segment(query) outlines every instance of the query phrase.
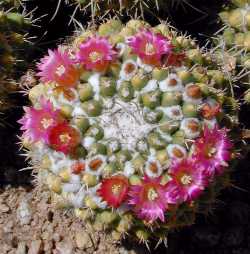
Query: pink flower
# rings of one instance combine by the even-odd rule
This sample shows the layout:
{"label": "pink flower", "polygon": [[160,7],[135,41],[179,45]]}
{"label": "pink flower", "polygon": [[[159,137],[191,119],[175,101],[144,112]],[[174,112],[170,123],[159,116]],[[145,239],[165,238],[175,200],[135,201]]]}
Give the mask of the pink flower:
{"label": "pink flower", "polygon": [[157,66],[161,66],[161,63],[162,57],[167,55],[171,52],[171,48],[172,48],[169,40],[165,37],[160,34],[156,34],[149,30],[141,30],[138,34],[129,38],[128,41],[129,46],[132,48],[133,53],[139,56],[142,61],[146,64]]}
{"label": "pink flower", "polygon": [[160,183],[162,177],[154,178],[149,178],[146,174],[141,185],[136,185],[132,186],[128,194],[129,196],[128,203],[134,207],[135,212],[138,217],[149,222],[153,222],[159,218],[163,223],[165,220],[164,212],[165,212],[167,208],[166,191],[166,187]]}
{"label": "pink flower", "polygon": [[70,57],[68,51],[64,50],[60,47],[54,51],[50,50],[48,51],[48,55],[41,59],[41,61],[37,66],[40,72],[37,74],[39,75],[42,82],[56,82],[58,85],[68,87],[74,87],[79,79],[79,72],[73,61]]}
{"label": "pink flower", "polygon": [[41,107],[39,110],[33,107],[24,107],[25,115],[17,122],[21,124],[22,124],[21,130],[25,131],[24,132],[23,136],[26,137],[32,141],[30,142],[44,141],[42,142],[48,143],[48,138],[50,130],[59,122],[63,121],[62,120],[59,110],[54,110],[51,102],[46,100],[42,97],[40,103]]}
{"label": "pink flower", "polygon": [[74,153],[77,147],[80,143],[80,134],[78,130],[71,126],[66,122],[65,122],[54,125],[49,134],[49,144],[54,150],[65,153],[66,154]]}
{"label": "pink flower", "polygon": [[82,64],[87,70],[91,70],[99,72],[107,71],[106,70],[112,61],[113,60],[116,53],[113,49],[112,51],[112,46],[105,37],[95,37],[89,38],[80,45],[80,49],[77,55],[77,58],[78,62]]}
{"label": "pink flower", "polygon": [[194,151],[193,156],[195,159],[197,161],[205,167],[208,175],[211,176],[222,173],[224,168],[228,166],[227,162],[229,161],[231,156],[230,149],[232,148],[232,144],[227,136],[227,129],[218,129],[218,125],[211,129],[205,125],[204,129],[203,134],[200,138],[195,141],[194,146]]}
{"label": "pink flower", "polygon": [[172,178],[167,184],[167,188],[166,197],[169,203],[175,204],[187,201],[191,201],[197,198],[203,191],[207,184],[207,179],[204,173],[204,169],[195,162],[192,158],[189,158],[172,164],[169,170],[169,173]]}

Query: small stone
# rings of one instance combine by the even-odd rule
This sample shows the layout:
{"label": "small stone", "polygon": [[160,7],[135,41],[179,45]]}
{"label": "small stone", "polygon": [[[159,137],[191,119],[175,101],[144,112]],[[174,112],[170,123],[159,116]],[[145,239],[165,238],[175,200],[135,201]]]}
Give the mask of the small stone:
{"label": "small stone", "polygon": [[84,231],[80,231],[75,234],[75,238],[76,244],[79,249],[84,249],[91,248],[92,246],[92,242],[90,237],[89,234]]}
{"label": "small stone", "polygon": [[0,204],[0,212],[5,213],[7,213],[10,209],[7,205],[3,204]]}
{"label": "small stone", "polygon": [[32,215],[30,207],[26,199],[23,199],[20,204],[18,208],[17,209],[17,218],[19,221],[21,225],[26,225],[30,223]]}
{"label": "small stone", "polygon": [[4,225],[3,230],[5,233],[10,233],[11,232],[14,225],[14,222],[11,220],[9,221]]}
{"label": "small stone", "polygon": [[58,242],[60,243],[56,244],[56,251],[58,251],[54,253],[58,254],[71,254],[75,253],[73,251],[73,246],[71,241],[61,241],[63,242]]}
{"label": "small stone", "polygon": [[30,247],[28,253],[29,254],[40,254],[42,250],[42,241],[40,240],[34,240],[36,241],[32,241],[30,245]]}
{"label": "small stone", "polygon": [[24,242],[20,242],[19,244],[18,242],[18,248],[17,246],[16,254],[26,254],[26,246]]}

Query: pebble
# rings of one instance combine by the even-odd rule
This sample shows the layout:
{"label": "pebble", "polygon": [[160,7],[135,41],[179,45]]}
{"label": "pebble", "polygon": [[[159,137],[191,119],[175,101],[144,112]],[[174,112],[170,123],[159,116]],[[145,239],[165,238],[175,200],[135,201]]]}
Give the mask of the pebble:
{"label": "pebble", "polygon": [[18,245],[16,252],[16,254],[26,254],[26,246],[24,242],[19,242]]}
{"label": "pebble", "polygon": [[7,205],[3,204],[0,204],[0,212],[5,213],[9,211],[10,209]]}
{"label": "pebble", "polygon": [[30,245],[30,247],[28,253],[29,254],[39,254],[41,253],[42,241],[40,240],[34,240],[36,241],[32,241]]}
{"label": "pebble", "polygon": [[90,237],[89,234],[84,231],[78,231],[77,233],[76,231],[75,238],[76,244],[79,249],[84,249],[91,248],[92,246],[92,242]]}
{"label": "pebble", "polygon": [[20,203],[17,209],[17,218],[19,221],[21,225],[26,225],[30,223],[32,216],[31,210],[29,205],[26,199],[23,199]]}
{"label": "pebble", "polygon": [[9,221],[4,225],[3,229],[5,233],[9,233],[12,232],[13,226],[14,226],[14,222],[11,220]]}
{"label": "pebble", "polygon": [[56,244],[56,250],[57,252],[54,253],[61,254],[71,254],[75,253],[73,251],[73,246],[71,241],[69,240],[67,241],[63,241]]}

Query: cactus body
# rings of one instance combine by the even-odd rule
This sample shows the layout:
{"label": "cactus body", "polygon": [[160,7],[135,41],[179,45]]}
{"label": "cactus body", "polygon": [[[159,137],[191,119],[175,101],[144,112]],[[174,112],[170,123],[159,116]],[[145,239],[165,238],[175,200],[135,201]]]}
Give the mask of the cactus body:
{"label": "cactus body", "polygon": [[116,20],[111,20],[102,25],[96,30],[87,31],[74,38],[73,43],[49,52],[39,65],[41,83],[30,90],[33,106],[25,109],[26,113],[20,122],[24,131],[23,138],[32,155],[32,162],[37,171],[39,182],[48,186],[60,199],[60,207],[64,201],[65,207],[74,209],[77,216],[92,222],[96,230],[111,229],[115,238],[120,237],[129,232],[145,243],[150,238],[162,237],[163,232],[193,223],[196,213],[206,209],[213,200],[207,193],[216,193],[225,186],[224,177],[230,172],[228,168],[233,150],[232,144],[229,140],[230,133],[223,128],[231,129],[237,125],[237,107],[228,108],[228,102],[234,101],[230,94],[230,83],[223,71],[212,59],[210,54],[202,52],[191,39],[179,35],[163,23],[153,28],[141,20],[132,20],[124,26]]}
{"label": "cactus body", "polygon": [[248,102],[248,91],[246,91],[249,87],[249,80],[250,56],[250,2],[247,0],[234,0],[230,5],[226,7],[224,11],[220,13],[220,18],[222,22],[226,25],[222,33],[215,42],[221,44],[222,48],[218,54],[222,61],[228,62],[227,67],[229,73],[233,73],[233,75],[238,76],[239,81],[238,84],[243,88],[245,92],[245,96],[242,96],[247,104]]}
{"label": "cactus body", "polygon": [[27,42],[27,33],[28,29],[31,25],[31,20],[23,13],[25,12],[22,8],[19,1],[1,1],[0,4],[0,111],[4,111],[12,106],[12,102],[9,98],[9,94],[15,92],[18,88],[16,83],[14,80],[19,78],[22,71],[24,71],[27,64],[25,61],[25,53],[28,48],[30,48],[30,43]]}
{"label": "cactus body", "polygon": [[157,16],[162,10],[167,11],[175,6],[180,6],[178,5],[185,6],[185,1],[181,0],[175,1],[177,0],[166,0],[168,1],[160,0],[107,0],[109,1],[103,0],[99,0],[95,1],[91,0],[66,0],[66,2],[70,4],[77,5],[80,9],[91,13],[93,18],[98,18],[98,16],[104,16],[108,14],[113,14],[123,15],[125,14],[134,17],[138,17],[138,16],[142,17],[146,14]]}

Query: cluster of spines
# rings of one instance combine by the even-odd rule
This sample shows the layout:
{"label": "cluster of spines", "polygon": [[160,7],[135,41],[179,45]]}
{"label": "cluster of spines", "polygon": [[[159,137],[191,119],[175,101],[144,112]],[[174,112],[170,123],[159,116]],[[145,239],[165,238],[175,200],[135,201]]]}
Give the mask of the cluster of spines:
{"label": "cluster of spines", "polygon": [[91,14],[92,18],[96,19],[101,16],[105,16],[108,14],[122,16],[124,14],[134,18],[139,18],[139,17],[143,18],[145,14],[153,15],[153,16],[157,17],[160,12],[168,13],[174,6],[179,7],[177,6],[181,5],[185,7],[185,1],[181,0],[166,0],[168,1],[160,0],[127,0],[123,1],[117,0],[96,0],[98,1],[92,0],[66,0],[66,2],[77,6],[79,9]]}
{"label": "cluster of spines", "polygon": [[9,100],[8,95],[12,92],[18,90],[17,85],[14,80],[20,77],[20,73],[25,69],[26,63],[24,58],[26,50],[31,46],[27,39],[27,32],[31,24],[31,19],[26,15],[22,5],[20,1],[7,1],[1,1],[0,6],[0,79],[1,83],[0,88],[0,111],[4,111],[12,106],[12,102]]}
{"label": "cluster of spines", "polygon": [[230,65],[229,72],[237,81],[237,84],[241,86],[244,90],[244,94],[242,97],[244,102],[249,104],[250,100],[249,83],[250,56],[250,0],[233,0],[229,5],[225,7],[225,10],[220,13],[220,19],[225,25],[223,29],[223,33],[216,38],[216,42],[219,46],[218,48],[220,52],[221,60]]}

